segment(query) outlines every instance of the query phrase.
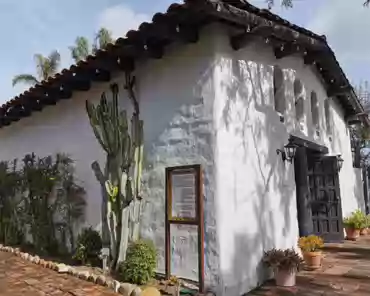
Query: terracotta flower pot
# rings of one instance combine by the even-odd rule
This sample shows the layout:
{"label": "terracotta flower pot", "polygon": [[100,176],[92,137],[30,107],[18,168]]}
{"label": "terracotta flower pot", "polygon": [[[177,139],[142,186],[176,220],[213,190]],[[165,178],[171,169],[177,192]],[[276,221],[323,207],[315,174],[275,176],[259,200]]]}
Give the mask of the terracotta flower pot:
{"label": "terracotta flower pot", "polygon": [[275,281],[277,286],[287,287],[291,287],[295,286],[296,282],[296,273],[295,271],[283,270],[277,270],[275,273]]}
{"label": "terracotta flower pot", "polygon": [[353,241],[357,240],[357,239],[360,235],[360,230],[358,229],[350,228],[346,227],[346,238],[349,240],[353,240]]}
{"label": "terracotta flower pot", "polygon": [[321,267],[322,253],[323,252],[317,251],[315,252],[303,252],[304,262],[305,260],[306,266],[310,269],[314,269],[312,270],[318,269]]}
{"label": "terracotta flower pot", "polygon": [[360,235],[363,236],[368,234],[368,228],[364,228],[360,230]]}

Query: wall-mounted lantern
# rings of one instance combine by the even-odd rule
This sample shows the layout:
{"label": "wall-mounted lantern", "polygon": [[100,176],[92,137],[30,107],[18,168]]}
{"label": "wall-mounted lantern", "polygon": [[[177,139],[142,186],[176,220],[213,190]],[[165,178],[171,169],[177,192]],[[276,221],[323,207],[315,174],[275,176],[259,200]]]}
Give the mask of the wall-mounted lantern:
{"label": "wall-mounted lantern", "polygon": [[279,156],[280,153],[283,161],[283,162],[287,161],[291,163],[292,163],[295,156],[295,153],[298,146],[291,141],[290,140],[288,144],[284,146],[284,150],[280,149],[277,149],[276,151]]}
{"label": "wall-mounted lantern", "polygon": [[342,168],[344,160],[341,156],[342,155],[337,155],[337,164],[338,170],[339,172]]}

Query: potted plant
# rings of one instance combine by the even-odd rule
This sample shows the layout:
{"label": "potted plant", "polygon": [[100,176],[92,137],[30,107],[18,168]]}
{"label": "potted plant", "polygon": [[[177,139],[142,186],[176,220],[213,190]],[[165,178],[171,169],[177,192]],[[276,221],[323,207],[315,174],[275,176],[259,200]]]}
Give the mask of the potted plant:
{"label": "potted plant", "polygon": [[274,273],[275,281],[277,286],[291,287],[295,285],[296,277],[296,273],[301,269],[303,265],[303,261],[299,255],[294,249],[286,249],[284,250],[275,248],[264,253],[263,262],[267,267],[271,268]]}
{"label": "potted plant", "polygon": [[366,228],[364,228],[363,235],[365,235],[369,234],[370,228],[370,214],[366,216]]}
{"label": "potted plant", "polygon": [[370,215],[364,215],[365,217],[365,227],[360,230],[360,235],[364,236],[365,235],[369,234],[370,220]]}
{"label": "potted plant", "polygon": [[352,212],[350,216],[344,218],[343,222],[346,232],[346,238],[349,240],[357,240],[357,239],[360,235],[361,229],[365,228],[367,224],[367,220],[365,215],[364,214],[361,210],[357,210],[353,212]]}
{"label": "potted plant", "polygon": [[298,243],[299,246],[302,251],[304,259],[306,266],[310,269],[317,269],[321,267],[322,253],[321,251],[320,251],[323,246],[323,240],[321,237],[314,235],[310,235],[308,236],[299,238]]}
{"label": "potted plant", "polygon": [[361,222],[360,223],[360,235],[363,236],[367,234],[368,220],[366,214],[365,214],[360,210],[355,210],[356,214]]}

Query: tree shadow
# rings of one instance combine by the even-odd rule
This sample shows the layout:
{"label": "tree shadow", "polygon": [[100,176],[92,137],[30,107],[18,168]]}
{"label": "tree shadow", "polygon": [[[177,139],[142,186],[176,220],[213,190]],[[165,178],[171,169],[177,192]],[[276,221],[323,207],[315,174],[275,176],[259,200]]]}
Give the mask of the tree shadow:
{"label": "tree shadow", "polygon": [[[227,236],[233,240],[229,242],[229,248],[234,247],[226,252],[230,261],[225,263],[225,268],[221,262],[220,276],[222,280],[220,295],[240,295],[261,284],[270,277],[270,273],[261,263],[263,252],[273,248],[290,248],[295,246],[298,233],[294,172],[294,166],[282,160],[275,150],[280,149],[288,142],[289,133],[287,128],[292,122],[284,123],[280,122],[280,118],[274,108],[272,82],[273,67],[258,61],[246,60],[242,57],[232,59],[219,59],[218,63],[222,69],[222,77],[219,81],[219,90],[223,97],[217,102],[222,105],[222,115],[217,120],[218,129],[229,136],[230,140],[229,148],[232,153],[230,160],[235,163],[232,174],[234,183],[238,184],[237,189],[230,192],[227,198],[229,202],[228,207],[233,216],[228,219],[236,219],[241,225],[234,224]],[[226,253],[221,245],[221,255]],[[287,108],[293,108],[288,100]]]}
{"label": "tree shadow", "polygon": [[346,247],[340,246],[342,247],[326,245],[323,249],[324,252],[328,254],[328,256],[333,256],[336,258],[341,259],[356,260],[361,259],[366,260],[370,260],[370,248],[356,247]]}
{"label": "tree shadow", "polygon": [[[158,272],[164,272],[165,262],[165,204],[166,190],[165,168],[182,165],[201,164],[203,175],[204,230],[205,276],[207,285],[215,285],[218,280],[219,259],[218,242],[216,227],[216,205],[215,194],[216,190],[215,145],[215,132],[213,126],[213,108],[215,93],[213,82],[214,70],[216,66],[214,62],[210,36],[205,28],[204,35],[197,44],[185,45],[179,47],[166,49],[168,53],[165,59],[149,63],[140,68],[140,79],[138,83],[146,86],[140,89],[141,114],[144,119],[145,149],[146,158],[143,173],[143,196],[147,202],[142,222],[141,233],[144,238],[152,239],[158,250]],[[185,265],[180,274],[192,280],[197,280],[198,264],[193,254],[197,248],[197,241],[192,234],[188,237],[190,246],[183,258]],[[178,270],[181,259],[175,254],[172,259],[171,267],[174,271]],[[178,75],[174,75],[173,69],[181,69]]]}

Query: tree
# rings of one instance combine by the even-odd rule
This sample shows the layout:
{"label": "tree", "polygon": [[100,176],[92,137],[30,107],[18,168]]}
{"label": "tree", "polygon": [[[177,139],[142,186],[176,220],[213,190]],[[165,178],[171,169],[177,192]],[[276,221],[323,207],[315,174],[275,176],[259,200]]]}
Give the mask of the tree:
{"label": "tree", "polygon": [[101,28],[96,34],[95,36],[93,48],[93,53],[95,54],[97,50],[106,48],[106,47],[108,44],[113,42],[113,38],[111,35],[110,31],[109,31],[105,28]]}
{"label": "tree", "polygon": [[69,48],[71,52],[72,57],[76,63],[81,60],[85,60],[90,53],[90,47],[88,39],[85,37],[78,36],[75,40],[75,44],[74,46],[70,46]]}
{"label": "tree", "polygon": [[20,74],[15,76],[12,81],[13,86],[21,82],[33,85],[34,84],[39,83],[43,80],[45,80],[57,73],[60,63],[60,55],[58,51],[54,50],[46,57],[40,54],[35,54],[34,57],[36,63],[37,71],[37,76],[30,74]]}
{"label": "tree", "polygon": [[[281,5],[284,7],[288,8],[292,8],[294,0],[281,0]],[[267,4],[269,9],[270,9],[275,5],[276,1],[277,0],[267,0]],[[363,4],[364,6],[368,6],[370,4],[370,0],[366,0]],[[348,1],[350,0],[346,0]]]}
{"label": "tree", "polygon": [[[289,8],[293,7],[293,3],[291,2],[294,0],[281,0],[281,5],[284,7]],[[275,1],[277,0],[267,0],[268,9],[270,9],[275,5]]]}
{"label": "tree", "polygon": [[[363,165],[368,166],[370,165],[370,133],[369,128],[362,125],[355,125],[350,127],[351,142],[351,146],[354,152],[355,159],[355,163]],[[359,100],[364,108],[364,111],[367,116],[370,114],[370,90],[368,81],[362,81],[355,88],[356,95],[358,96]]]}
{"label": "tree", "polygon": [[110,32],[105,28],[101,28],[95,35],[93,44],[91,49],[90,44],[86,37],[78,36],[75,41],[74,45],[69,47],[73,59],[76,63],[87,58],[87,56],[91,54],[95,54],[99,49],[105,49],[108,44],[113,42],[113,38]]}

